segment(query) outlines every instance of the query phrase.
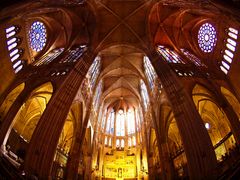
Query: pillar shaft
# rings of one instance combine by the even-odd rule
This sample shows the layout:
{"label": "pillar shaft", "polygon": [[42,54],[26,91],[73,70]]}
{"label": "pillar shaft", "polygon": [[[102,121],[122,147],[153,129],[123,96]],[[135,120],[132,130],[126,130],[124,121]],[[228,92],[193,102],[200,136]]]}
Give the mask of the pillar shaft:
{"label": "pillar shaft", "polygon": [[216,168],[217,162],[213,147],[209,136],[205,128],[202,120],[199,114],[196,109],[194,104],[191,98],[184,89],[177,78],[175,74],[166,63],[162,57],[157,54],[154,49],[149,57],[155,69],[157,74],[160,79],[167,96],[169,100],[171,106],[179,129],[183,142],[184,148],[187,158],[188,164],[189,174],[192,179],[200,179],[204,177],[210,177],[213,170]]}
{"label": "pillar shaft", "polygon": [[[67,179],[77,179],[78,175],[78,168],[80,161],[81,155],[80,157],[81,147],[81,139],[79,138],[81,135],[81,125],[83,121],[82,116],[83,118],[83,113],[81,110],[80,114],[81,114],[80,118],[76,124],[76,128],[75,130],[74,137],[70,153],[68,160],[67,165],[66,175],[65,175]],[[80,110],[84,109],[83,108],[81,102],[81,106]]]}
{"label": "pillar shaft", "polygon": [[34,132],[31,140],[29,146],[28,152],[25,161],[25,169],[27,173],[33,173],[38,174],[40,179],[47,179],[50,174],[55,152],[57,147],[58,141],[60,135],[73,100],[78,91],[82,81],[84,79],[87,72],[93,60],[92,55],[89,55],[89,52],[86,52],[80,60],[77,63],[68,75],[60,87],[55,91],[44,112]]}
{"label": "pillar shaft", "polygon": [[236,114],[233,109],[230,105],[226,105],[228,106],[223,107],[223,109],[227,116],[229,121],[231,130],[238,145],[240,145],[240,122],[237,115]]}

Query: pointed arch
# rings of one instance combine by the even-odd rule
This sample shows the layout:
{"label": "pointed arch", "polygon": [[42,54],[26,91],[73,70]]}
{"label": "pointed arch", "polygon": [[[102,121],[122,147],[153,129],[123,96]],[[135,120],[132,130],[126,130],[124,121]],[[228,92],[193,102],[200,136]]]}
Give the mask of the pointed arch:
{"label": "pointed arch", "polygon": [[49,82],[40,86],[31,92],[30,96],[29,97],[26,102],[22,105],[15,117],[13,123],[13,129],[28,142],[29,142],[38,122],[40,119],[51,97],[53,92],[53,88],[52,84]]}
{"label": "pointed arch", "polygon": [[218,160],[222,160],[221,156],[228,152],[228,149],[232,147],[235,143],[235,140],[233,136],[229,125],[229,121],[225,113],[221,107],[218,104],[214,98],[213,94],[206,88],[202,85],[196,84],[192,92],[193,100],[207,130],[213,145],[215,149],[215,153]]}
{"label": "pointed arch", "polygon": [[229,103],[230,104],[237,115],[240,120],[240,104],[239,102],[232,92],[227,89],[223,87],[221,87],[221,91],[222,93],[225,97]]}
{"label": "pointed arch", "polygon": [[25,86],[25,83],[22,83],[19,85],[10,92],[7,96],[3,102],[0,107],[0,122],[2,121],[8,112],[10,108],[16,99],[23,90]]}
{"label": "pointed arch", "polygon": [[160,112],[163,119],[162,121],[164,125],[164,132],[165,132],[164,136],[166,137],[166,141],[168,146],[169,155],[174,167],[175,171],[177,172],[178,176],[183,176],[183,174],[187,175],[187,172],[185,172],[185,168],[187,165],[187,160],[186,155],[184,151],[183,143],[181,135],[175,118],[171,108],[167,105],[163,105],[161,108],[161,112]]}

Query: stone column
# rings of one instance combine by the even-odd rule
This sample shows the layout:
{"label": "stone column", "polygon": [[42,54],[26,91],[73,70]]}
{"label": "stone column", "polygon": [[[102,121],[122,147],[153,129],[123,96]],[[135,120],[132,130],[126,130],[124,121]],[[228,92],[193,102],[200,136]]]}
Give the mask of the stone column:
{"label": "stone column", "polygon": [[85,157],[86,159],[86,166],[84,180],[91,180],[91,176],[93,172],[94,174],[95,169],[93,170],[91,166],[91,161],[92,157],[91,159],[91,153],[87,153],[87,156]]}
{"label": "stone column", "polygon": [[175,74],[160,55],[153,49],[149,54],[149,58],[151,61],[162,84],[172,108],[183,142],[184,148],[188,162],[188,166],[190,178],[195,179],[201,179],[206,177],[210,178],[215,176],[213,171],[216,169],[217,162],[213,147],[209,136],[205,128],[202,120],[199,114],[196,109],[194,104],[191,98],[183,87]]}
{"label": "stone column", "polygon": [[240,145],[240,122],[238,118],[238,117],[233,109],[229,103],[227,101],[227,104],[223,106],[221,106],[226,114],[227,118],[228,118],[230,127],[237,144]]}
{"label": "stone column", "polygon": [[[56,89],[43,114],[33,134],[32,138],[30,142],[29,147],[25,161],[25,169],[27,173],[33,173],[38,174],[40,179],[48,179],[50,174],[55,152],[57,147],[59,137],[61,133],[66,118],[72,103],[87,72],[94,59],[93,53],[87,51],[83,56],[83,57],[79,59],[74,68],[70,71],[68,75],[62,84]],[[83,134],[85,134],[86,123],[84,121],[83,129],[81,135],[79,139],[81,143],[79,146],[81,147],[83,138]]]}
{"label": "stone column", "polygon": [[[148,125],[149,127],[149,122],[146,122],[150,120],[148,118],[147,120],[145,115],[147,114],[143,115],[143,122],[144,122],[142,126],[143,127],[144,135],[142,138],[142,167],[144,167],[143,175],[144,179],[148,179],[149,177],[148,178],[149,168],[149,145],[150,137],[149,139],[150,130],[146,128],[150,128],[145,126],[147,126]],[[142,112],[144,112],[143,109],[144,106],[142,102],[141,104],[142,110]]]}
{"label": "stone column", "polygon": [[[81,157],[80,154],[82,151],[82,147],[84,140],[86,132],[86,126],[88,121],[92,110],[88,109],[85,116],[84,120],[79,120],[79,122],[81,125],[79,124],[78,127],[74,140],[68,162],[67,163],[67,167],[66,176],[64,176],[68,179],[77,179],[78,175],[78,169]],[[82,111],[81,114],[83,113]]]}
{"label": "stone column", "polygon": [[[156,136],[157,140],[157,144],[159,153],[161,167],[162,169],[162,177],[160,178],[167,179],[172,179],[172,171],[173,171],[170,164],[170,156],[168,148],[168,145],[166,141],[167,137],[166,138],[167,134],[165,132],[161,132],[159,131],[163,131],[163,127],[158,127],[157,119],[155,115],[155,113],[152,109],[152,119]],[[165,125],[163,123],[163,125],[165,129]],[[159,116],[158,118],[160,118]],[[160,122],[160,119],[159,120]]]}
{"label": "stone column", "polygon": [[162,161],[162,170],[163,178],[166,179],[173,179],[174,177],[175,169],[174,171],[174,166],[173,166],[171,161],[173,160],[170,159],[170,155],[167,142],[165,142],[160,140],[160,148],[162,148],[158,151],[160,151],[160,161]]}
{"label": "stone column", "polygon": [[92,174],[92,178],[94,178],[96,175],[97,170],[98,172],[99,166],[98,169],[95,169],[97,161],[99,151],[98,153],[98,149],[99,143],[97,139],[98,137],[101,133],[99,133],[99,129],[100,130],[98,126],[99,125],[101,124],[99,122],[98,124],[99,115],[99,111],[101,110],[98,110],[98,112],[96,116],[95,117],[95,123],[94,128],[93,132],[94,130],[92,145],[91,150],[90,154],[91,152],[91,161],[90,163],[91,167],[90,165],[91,169],[94,164],[94,171],[96,171]]}
{"label": "stone column", "polygon": [[83,115],[82,108],[82,102],[81,105],[81,110],[80,115],[81,113],[80,119],[78,119],[78,123],[76,124],[77,128],[76,126],[73,142],[68,160],[67,165],[66,176],[65,174],[66,179],[77,179],[78,175],[78,167],[80,162],[81,142],[82,141],[79,137],[81,136],[81,125],[83,121],[82,116]]}

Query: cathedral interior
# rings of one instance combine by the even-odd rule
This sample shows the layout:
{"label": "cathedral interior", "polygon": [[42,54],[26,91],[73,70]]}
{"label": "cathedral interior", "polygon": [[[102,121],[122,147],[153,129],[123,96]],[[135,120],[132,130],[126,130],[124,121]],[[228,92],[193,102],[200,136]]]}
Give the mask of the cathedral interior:
{"label": "cathedral interior", "polygon": [[240,177],[240,51],[240,13],[240,0],[118,0],[7,0],[3,0],[0,10],[0,80],[0,179],[70,179],[98,180],[183,179],[235,179]]}

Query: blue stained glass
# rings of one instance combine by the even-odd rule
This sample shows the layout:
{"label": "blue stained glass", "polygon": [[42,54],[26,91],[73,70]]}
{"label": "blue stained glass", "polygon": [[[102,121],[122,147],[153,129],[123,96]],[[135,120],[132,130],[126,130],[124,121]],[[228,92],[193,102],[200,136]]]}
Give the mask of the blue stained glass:
{"label": "blue stained glass", "polygon": [[30,45],[33,50],[38,52],[42,50],[46,44],[47,38],[46,28],[44,24],[42,22],[36,21],[35,21],[31,26],[29,33],[29,35]]}
{"label": "blue stained glass", "polygon": [[147,56],[144,56],[144,65],[145,73],[149,83],[151,90],[153,90],[155,86],[154,84],[157,76],[155,71],[150,61]]}
{"label": "blue stained glass", "polygon": [[147,90],[145,83],[141,80],[140,82],[140,86],[141,94],[144,106],[145,110],[147,110],[149,102],[149,98]]}
{"label": "blue stained glass", "polygon": [[212,52],[214,47],[215,47],[217,39],[216,31],[214,27],[210,24],[208,23],[204,23],[206,24],[203,24],[200,28],[198,32],[198,43],[201,50],[206,53]]}
{"label": "blue stained glass", "polygon": [[164,58],[167,62],[172,63],[181,63],[185,64],[184,62],[178,54],[172,50],[169,49],[161,45],[159,45],[157,51],[158,49],[158,51]]}

